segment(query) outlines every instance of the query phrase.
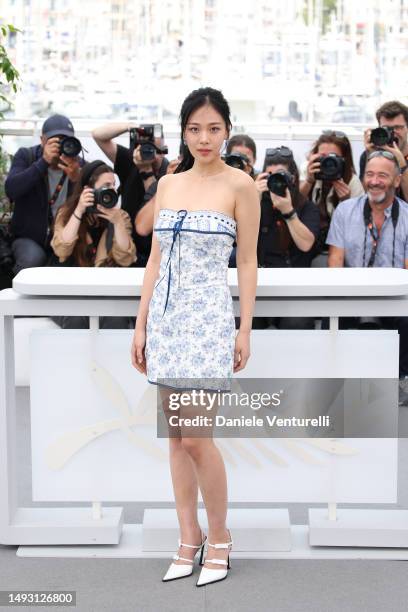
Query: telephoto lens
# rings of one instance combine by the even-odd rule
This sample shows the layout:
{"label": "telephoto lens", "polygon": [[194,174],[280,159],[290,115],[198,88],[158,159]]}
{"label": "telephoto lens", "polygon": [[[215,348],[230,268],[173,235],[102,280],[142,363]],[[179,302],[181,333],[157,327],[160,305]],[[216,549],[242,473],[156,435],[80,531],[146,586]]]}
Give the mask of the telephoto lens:
{"label": "telephoto lens", "polygon": [[393,142],[398,140],[395,136],[393,128],[385,126],[375,128],[371,131],[371,135],[370,142],[377,146],[385,146],[387,145],[392,146]]}
{"label": "telephoto lens", "polygon": [[113,208],[116,204],[118,200],[118,195],[115,189],[105,187],[93,190],[94,196],[94,205],[87,208],[86,211],[88,213],[98,213],[97,205],[99,204],[106,208]]}
{"label": "telephoto lens", "polygon": [[239,152],[236,152],[225,155],[224,160],[226,164],[237,169],[244,170],[247,163],[249,163],[247,156]]}
{"label": "telephoto lens", "polygon": [[339,156],[334,153],[329,153],[328,155],[319,157],[316,161],[320,161],[320,172],[316,173],[315,176],[316,180],[334,181],[342,178],[344,171],[345,165],[345,161],[343,157]]}
{"label": "telephoto lens", "polygon": [[142,160],[146,161],[150,161],[154,160],[156,153],[156,149],[155,145],[148,143],[142,143],[140,146],[140,156]]}
{"label": "telephoto lens", "polygon": [[267,180],[267,186],[270,191],[278,196],[285,197],[287,188],[290,188],[293,182],[291,174],[283,170],[281,170],[270,174]]}
{"label": "telephoto lens", "polygon": [[60,155],[63,154],[68,157],[77,157],[82,150],[82,146],[80,141],[76,138],[71,136],[67,136],[60,140]]}

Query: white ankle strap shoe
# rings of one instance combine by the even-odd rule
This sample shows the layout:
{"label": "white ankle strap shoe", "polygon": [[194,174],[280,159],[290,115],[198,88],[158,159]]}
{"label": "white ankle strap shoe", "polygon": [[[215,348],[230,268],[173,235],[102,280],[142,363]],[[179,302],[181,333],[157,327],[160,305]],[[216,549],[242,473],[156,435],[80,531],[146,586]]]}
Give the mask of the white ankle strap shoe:
{"label": "white ankle strap shoe", "polygon": [[[183,564],[179,564],[171,563],[166,574],[162,579],[162,581],[169,581],[189,576],[193,573],[194,557],[192,560],[181,556],[176,553],[173,557],[174,560],[181,560],[187,562]],[[188,548],[198,549],[201,550],[199,562],[201,566],[203,563],[202,561],[204,552],[204,548],[206,537],[202,531],[201,536],[201,545],[193,545],[182,543],[179,538],[178,543],[179,547],[184,546]]]}
{"label": "white ankle strap shoe", "polygon": [[[196,584],[197,587],[203,586],[209,583],[220,581],[226,578],[228,573],[228,569],[230,569],[230,564],[229,553],[227,560],[214,558],[212,559],[205,559],[205,563],[210,563],[220,565],[224,565],[228,567],[226,569],[202,567],[202,569],[198,580]],[[208,542],[208,546],[218,549],[227,549],[232,550],[228,547],[232,546],[233,543],[229,529],[228,531],[231,541],[224,543],[212,544]]]}

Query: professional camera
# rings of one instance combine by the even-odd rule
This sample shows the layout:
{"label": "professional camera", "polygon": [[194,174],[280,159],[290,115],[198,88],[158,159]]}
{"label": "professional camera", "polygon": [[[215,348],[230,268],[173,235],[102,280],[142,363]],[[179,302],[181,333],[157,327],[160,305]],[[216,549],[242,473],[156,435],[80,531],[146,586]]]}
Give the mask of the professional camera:
{"label": "professional camera", "polygon": [[283,170],[281,170],[270,174],[267,180],[267,186],[270,191],[278,196],[285,197],[286,193],[286,189],[291,187],[293,183],[293,179],[291,174]]}
{"label": "professional camera", "polygon": [[394,142],[398,142],[398,138],[394,135],[394,129],[391,127],[385,126],[375,128],[371,131],[371,135],[370,142],[377,146],[381,147],[387,145],[392,146]]}
{"label": "professional camera", "polygon": [[320,162],[320,172],[315,174],[315,179],[318,180],[333,181],[341,179],[343,175],[345,166],[345,161],[343,157],[339,156],[334,153],[330,153],[326,156],[319,157],[316,161]]}
{"label": "professional camera", "polygon": [[108,209],[113,208],[116,204],[118,200],[118,195],[115,189],[105,187],[101,187],[103,188],[93,190],[94,196],[94,205],[87,208],[87,212],[98,213],[97,204],[99,204]]}
{"label": "professional camera", "polygon": [[235,153],[226,154],[224,158],[225,163],[230,166],[241,170],[245,170],[245,166],[249,163],[249,159],[246,155],[239,152],[233,152]]}
{"label": "professional camera", "polygon": [[167,154],[168,150],[167,146],[160,148],[155,144],[154,139],[163,138],[163,126],[160,124],[142,124],[140,127],[130,128],[130,138],[129,147],[132,153],[136,147],[140,145],[140,153],[142,161],[153,161],[155,157],[156,153],[163,154]]}
{"label": "professional camera", "polygon": [[72,136],[66,136],[60,139],[60,155],[63,154],[68,157],[77,157],[82,150],[82,146],[80,141],[76,138]]}

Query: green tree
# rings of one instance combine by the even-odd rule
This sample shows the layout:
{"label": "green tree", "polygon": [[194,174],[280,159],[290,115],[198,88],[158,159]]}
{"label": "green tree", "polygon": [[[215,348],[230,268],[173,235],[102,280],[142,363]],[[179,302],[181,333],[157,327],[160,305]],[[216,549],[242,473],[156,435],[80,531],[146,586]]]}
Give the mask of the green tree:
{"label": "green tree", "polygon": [[[6,106],[11,106],[11,102],[8,96],[12,92],[16,93],[18,88],[18,83],[20,79],[19,72],[12,63],[8,55],[5,45],[5,41],[10,33],[16,33],[20,31],[11,24],[0,25],[0,32],[1,36],[0,47],[0,101]],[[0,133],[0,223],[11,214],[10,205],[4,191],[4,183],[10,164],[10,155],[4,149],[2,145],[2,136]],[[4,119],[4,114],[0,109],[0,119]]]}
{"label": "green tree", "polygon": [[[332,13],[336,13],[337,9],[337,0],[322,0],[321,5],[321,10],[322,14],[319,20],[321,24],[323,35],[327,30],[330,21]],[[306,25],[310,25],[309,23],[308,0],[305,0],[304,7],[302,13],[303,19]],[[315,15],[317,5],[316,0],[312,0],[313,15]]]}

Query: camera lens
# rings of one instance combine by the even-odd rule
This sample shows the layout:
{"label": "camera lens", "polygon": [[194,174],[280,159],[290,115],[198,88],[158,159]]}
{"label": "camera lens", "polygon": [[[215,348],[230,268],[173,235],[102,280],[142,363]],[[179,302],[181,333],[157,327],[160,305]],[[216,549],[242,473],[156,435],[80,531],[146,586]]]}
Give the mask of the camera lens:
{"label": "camera lens", "polygon": [[117,204],[118,198],[117,192],[113,189],[109,188],[102,188],[94,190],[94,196],[95,204],[99,204],[107,208],[112,208]]}
{"label": "camera lens", "polygon": [[279,171],[268,176],[267,182],[267,186],[269,190],[273,193],[282,197],[285,197],[286,193],[286,189],[290,187],[291,183],[291,175],[284,171]]}
{"label": "camera lens", "polygon": [[78,139],[74,137],[66,137],[62,139],[60,145],[60,149],[61,153],[68,157],[74,157],[78,156],[82,149],[82,145]]}
{"label": "camera lens", "polygon": [[379,146],[384,146],[392,143],[394,138],[394,134],[392,129],[385,126],[376,128],[371,131],[371,141],[374,145]]}
{"label": "camera lens", "polygon": [[315,174],[316,180],[320,180],[333,181],[342,178],[343,173],[344,169],[344,158],[341,157],[333,153],[330,153],[326,156],[321,157],[317,160],[320,162],[320,172]]}
{"label": "camera lens", "polygon": [[140,151],[141,159],[146,161],[150,161],[154,159],[156,154],[156,150],[155,146],[149,143],[142,143],[140,147]]}
{"label": "camera lens", "polygon": [[245,160],[243,156],[239,154],[234,153],[232,154],[227,154],[225,157],[225,163],[231,167],[238,168],[236,169],[244,170],[245,168]]}

